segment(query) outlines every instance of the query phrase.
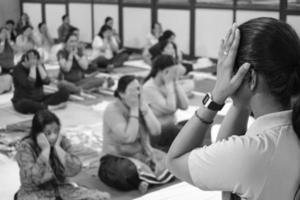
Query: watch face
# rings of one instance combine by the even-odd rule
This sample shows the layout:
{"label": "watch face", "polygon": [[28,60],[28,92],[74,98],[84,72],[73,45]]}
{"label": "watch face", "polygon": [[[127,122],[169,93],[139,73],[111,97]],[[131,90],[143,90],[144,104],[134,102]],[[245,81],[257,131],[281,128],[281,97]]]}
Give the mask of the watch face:
{"label": "watch face", "polygon": [[209,99],[209,95],[207,94],[206,93],[205,97],[204,97],[202,102],[204,103],[202,104],[206,104],[207,103]]}

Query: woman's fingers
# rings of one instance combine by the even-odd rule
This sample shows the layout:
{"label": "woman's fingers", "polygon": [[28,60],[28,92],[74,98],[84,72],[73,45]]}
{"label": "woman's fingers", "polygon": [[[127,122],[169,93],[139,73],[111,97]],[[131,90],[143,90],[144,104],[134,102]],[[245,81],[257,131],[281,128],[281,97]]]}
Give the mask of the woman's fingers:
{"label": "woman's fingers", "polygon": [[231,82],[232,87],[233,91],[233,93],[236,89],[240,88],[239,87],[242,83],[244,78],[248,71],[250,67],[250,64],[248,63],[244,63],[239,69],[236,74],[232,77]]}
{"label": "woman's fingers", "polygon": [[231,29],[231,33],[229,37],[225,42],[224,53],[224,55],[226,58],[228,54],[230,49],[235,37],[235,31],[237,27],[236,28],[236,24],[233,24],[232,28]]}
{"label": "woman's fingers", "polygon": [[235,36],[233,42],[229,51],[229,57],[234,57],[235,59],[237,52],[240,40],[240,33],[239,29],[235,29]]}

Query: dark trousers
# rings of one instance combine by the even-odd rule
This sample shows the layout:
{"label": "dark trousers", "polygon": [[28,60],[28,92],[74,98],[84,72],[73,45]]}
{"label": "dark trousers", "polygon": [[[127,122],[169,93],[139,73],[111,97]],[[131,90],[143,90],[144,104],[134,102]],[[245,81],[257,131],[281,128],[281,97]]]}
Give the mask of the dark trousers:
{"label": "dark trousers", "polygon": [[179,122],[176,126],[175,124],[167,127],[162,127],[162,130],[160,135],[154,136],[150,136],[151,145],[155,148],[159,149],[167,153],[171,145],[175,139],[181,129],[185,124],[188,121],[181,121],[183,122]]}
{"label": "dark trousers", "polygon": [[94,69],[100,68],[104,69],[109,65],[111,64],[114,65],[115,68],[120,67],[122,66],[124,62],[128,60],[129,56],[128,52],[127,51],[123,51],[123,52],[116,54],[112,59],[108,59],[103,56],[100,56],[94,59],[91,63],[89,68]]}
{"label": "dark trousers", "polygon": [[74,94],[80,94],[81,91],[88,90],[94,88],[101,87],[105,81],[105,78],[89,77],[87,77],[75,83],[69,81],[63,80],[58,83],[58,88],[63,90],[67,90],[69,93]]}
{"label": "dark trousers", "polygon": [[100,165],[98,173],[98,175],[101,181],[111,187],[115,188],[119,190],[125,191],[137,189],[141,181],[138,175],[136,166],[130,161],[128,159],[124,158],[117,157],[112,155],[105,155],[107,156],[103,156],[100,160]]}
{"label": "dark trousers", "polygon": [[34,114],[38,111],[42,110],[47,109],[49,105],[57,105],[59,104],[67,101],[69,97],[69,95],[68,91],[64,90],[60,90],[56,92],[51,94],[49,94],[44,96],[41,101],[37,101],[30,99],[21,99],[14,102],[13,101],[13,105],[16,111],[17,111],[24,114]]}

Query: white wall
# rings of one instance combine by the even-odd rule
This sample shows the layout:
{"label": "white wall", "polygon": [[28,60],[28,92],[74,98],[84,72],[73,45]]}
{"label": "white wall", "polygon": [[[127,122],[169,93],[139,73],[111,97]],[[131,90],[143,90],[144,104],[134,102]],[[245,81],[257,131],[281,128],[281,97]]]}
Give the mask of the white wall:
{"label": "white wall", "polygon": [[233,20],[233,11],[229,10],[224,10],[218,9],[220,10],[210,9],[196,9],[196,28],[195,39],[196,43],[195,46],[196,50],[195,53],[197,56],[201,56],[217,58],[219,46],[222,38],[224,38],[227,31],[231,27]]}
{"label": "white wall", "polygon": [[0,26],[4,25],[6,21],[6,20],[11,19],[15,21],[16,23],[19,18],[20,14],[20,7],[19,0],[0,0]]}
{"label": "white wall", "polygon": [[236,17],[236,22],[239,24],[243,23],[251,19],[261,17],[270,17],[274,18],[279,19],[279,12],[260,11],[251,11],[237,10]]}
{"label": "white wall", "polygon": [[123,11],[123,16],[124,42],[124,46],[131,47],[141,48],[145,46],[146,36],[150,33],[151,25],[151,12],[150,8],[135,8],[125,7]]}
{"label": "white wall", "polygon": [[287,16],[287,22],[295,29],[299,36],[300,38],[300,16]]}
{"label": "white wall", "polygon": [[162,24],[163,30],[171,29],[176,35],[176,42],[178,46],[179,49],[188,54],[190,53],[190,11],[188,10],[184,10],[164,9],[159,9],[158,12],[158,21]]}
{"label": "white wall", "polygon": [[58,38],[58,31],[57,33],[58,28],[62,23],[62,17],[65,13],[66,15],[66,8],[65,4],[46,4],[45,7],[45,11],[46,21],[48,28],[49,32],[53,38]]}
{"label": "white wall", "polygon": [[95,35],[98,34],[99,31],[101,27],[104,23],[105,18],[108,16],[112,17],[114,21],[114,27],[118,32],[119,28],[119,20],[118,9],[118,5],[112,5],[98,4],[94,4],[94,19]]}
{"label": "white wall", "polygon": [[23,6],[23,12],[28,14],[32,25],[35,30],[36,30],[39,23],[42,22],[42,4],[40,3],[24,3]]}
{"label": "white wall", "polygon": [[80,29],[80,39],[81,41],[90,42],[92,41],[92,23],[91,8],[91,4],[87,3],[70,3],[69,5],[69,9],[70,23],[74,26]]}

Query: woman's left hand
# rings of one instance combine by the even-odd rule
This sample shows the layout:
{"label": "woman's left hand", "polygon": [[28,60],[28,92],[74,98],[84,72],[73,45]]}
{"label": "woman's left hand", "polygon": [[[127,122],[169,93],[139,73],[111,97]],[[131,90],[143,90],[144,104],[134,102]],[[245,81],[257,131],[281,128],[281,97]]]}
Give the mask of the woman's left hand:
{"label": "woman's left hand", "polygon": [[233,75],[233,69],[235,62],[236,57],[240,39],[240,33],[238,28],[236,24],[233,24],[232,28],[229,31],[226,36],[225,40],[226,41],[222,40],[219,52],[217,68],[217,80],[214,88],[212,92],[213,100],[219,104],[223,104],[228,97],[234,94],[241,85],[245,76],[248,71],[250,67],[250,63],[244,63],[239,69],[236,74]]}
{"label": "woman's left hand", "polygon": [[54,147],[60,147],[61,145],[62,140],[63,136],[61,133],[59,133],[56,141]]}

